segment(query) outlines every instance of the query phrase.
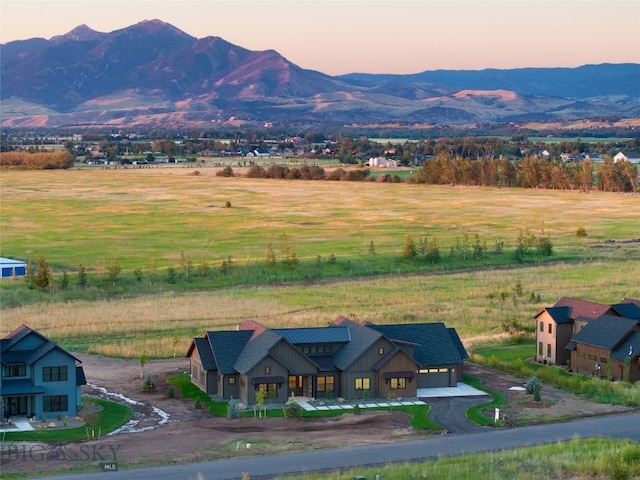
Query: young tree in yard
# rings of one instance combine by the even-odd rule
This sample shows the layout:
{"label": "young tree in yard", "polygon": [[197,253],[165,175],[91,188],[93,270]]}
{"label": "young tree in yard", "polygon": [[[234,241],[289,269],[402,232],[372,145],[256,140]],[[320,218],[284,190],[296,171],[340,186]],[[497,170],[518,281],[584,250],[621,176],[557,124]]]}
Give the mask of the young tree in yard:
{"label": "young tree in yard", "polygon": [[179,342],[179,338],[176,334],[172,339],[173,353],[173,357],[176,358],[176,349]]}
{"label": "young tree in yard", "polygon": [[140,357],[139,361],[141,368],[141,370],[140,377],[143,378],[144,368],[147,361],[147,357],[146,354],[143,353]]}
{"label": "young tree in yard", "polygon": [[371,241],[368,248],[368,255],[371,256],[375,256],[375,246],[373,241]]}
{"label": "young tree in yard", "polygon": [[425,256],[428,261],[433,264],[437,263],[440,259],[440,251],[436,240],[433,236],[429,241],[425,252]]}

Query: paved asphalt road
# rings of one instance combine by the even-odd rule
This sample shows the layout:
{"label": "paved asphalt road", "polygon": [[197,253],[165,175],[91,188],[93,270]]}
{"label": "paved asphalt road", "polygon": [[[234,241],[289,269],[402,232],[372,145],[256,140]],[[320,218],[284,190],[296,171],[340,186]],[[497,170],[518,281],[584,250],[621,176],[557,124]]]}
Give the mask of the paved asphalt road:
{"label": "paved asphalt road", "polygon": [[[605,416],[576,421],[506,429],[485,429],[479,433],[435,437],[426,439],[380,445],[311,451],[298,453],[237,459],[182,465],[157,467],[113,472],[54,477],[38,477],[59,480],[63,479],[110,480],[132,479],[139,480],[196,480],[199,472],[208,480],[225,480],[242,478],[242,472],[247,472],[252,480],[307,471],[323,471],[364,466],[372,466],[390,463],[435,459],[441,456],[452,456],[466,453],[501,450],[560,441],[568,441],[576,437],[605,437],[640,441],[640,412]],[[170,458],[170,445],[166,446]]]}

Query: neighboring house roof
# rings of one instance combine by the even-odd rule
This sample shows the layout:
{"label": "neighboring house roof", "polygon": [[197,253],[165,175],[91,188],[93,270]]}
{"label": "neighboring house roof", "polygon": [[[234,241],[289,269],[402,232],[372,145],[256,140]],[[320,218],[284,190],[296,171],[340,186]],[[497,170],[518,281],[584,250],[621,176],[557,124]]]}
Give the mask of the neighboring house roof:
{"label": "neighboring house roof", "polygon": [[577,319],[586,320],[592,320],[610,312],[611,306],[609,305],[567,297],[563,297],[551,308],[560,307],[569,307],[570,309],[569,318],[573,320]]}
{"label": "neighboring house roof", "polygon": [[623,303],[612,305],[612,307],[620,316],[633,319],[640,320],[640,306],[630,302],[628,303]]}
{"label": "neighboring house roof", "polygon": [[467,353],[457,335],[453,336],[443,323],[423,323],[417,324],[377,325],[370,325],[371,328],[380,332],[386,337],[392,340],[408,341],[417,343],[413,351],[413,357],[421,366],[460,363],[468,357]]}
{"label": "neighboring house roof", "polygon": [[639,307],[640,307],[640,300],[639,300],[628,298],[627,299],[626,297],[622,299],[620,303],[623,304],[630,303],[634,304]]}
{"label": "neighboring house roof", "polygon": [[[38,332],[23,324],[3,338],[0,342],[0,359],[2,364],[19,363],[24,363],[31,365],[53,350],[58,350],[72,358],[78,363],[82,363],[79,359],[55,342],[51,341]],[[14,349],[20,341],[30,335],[37,336],[42,342],[36,349]]]}
{"label": "neighboring house roof", "polygon": [[572,318],[570,317],[571,307],[567,306],[562,306],[558,307],[549,307],[545,308],[538,313],[534,318],[537,318],[541,313],[546,312],[557,324],[572,323]]}
{"label": "neighboring house roof", "polygon": [[581,343],[601,347],[610,350],[614,349],[629,335],[632,330],[638,326],[638,320],[615,316],[616,315],[604,315],[589,322],[584,328],[574,335],[572,340],[577,343]]}
{"label": "neighboring house roof", "polygon": [[86,385],[87,383],[85,374],[82,366],[76,366],[76,386]]}
{"label": "neighboring house roof", "polygon": [[44,393],[45,391],[44,387],[40,386],[34,385],[32,379],[20,379],[16,380],[3,380],[0,389],[0,395],[4,396],[27,395]]}
{"label": "neighboring house roof", "polygon": [[632,359],[640,355],[640,331],[635,331],[624,340],[611,354],[611,358],[624,362],[628,356]]}

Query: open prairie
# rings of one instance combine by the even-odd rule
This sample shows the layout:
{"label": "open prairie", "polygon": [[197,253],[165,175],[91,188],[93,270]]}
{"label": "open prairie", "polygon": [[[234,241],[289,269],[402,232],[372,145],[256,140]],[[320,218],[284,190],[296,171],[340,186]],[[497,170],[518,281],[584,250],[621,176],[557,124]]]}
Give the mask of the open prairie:
{"label": "open prairie", "polygon": [[[371,257],[370,244],[375,244],[375,257],[401,258],[406,237],[436,239],[444,257],[465,234],[476,236],[492,250],[497,241],[505,244],[504,260],[452,272],[448,269],[387,272],[383,275],[303,281],[290,284],[240,286],[193,291],[164,290],[143,295],[112,295],[98,300],[44,301],[1,310],[3,334],[24,322],[75,351],[120,356],[167,356],[183,352],[192,337],[208,329],[230,328],[250,317],[271,326],[325,325],[340,314],[378,322],[443,321],[456,328],[464,339],[497,334],[517,325],[526,326],[535,312],[564,295],[611,303],[623,297],[640,297],[640,243],[630,241],[640,238],[640,196],[593,192],[431,186],[367,182],[289,181],[216,177],[214,168],[168,168],[18,172],[2,172],[1,255],[35,261],[42,254],[57,272],[74,272],[80,263],[99,276],[115,257],[126,275],[137,269],[163,268],[178,264],[182,253],[197,263],[204,259],[216,266],[229,257],[237,265],[262,265],[270,242],[279,258],[282,243],[290,243],[301,261],[325,260],[333,253],[341,264]],[[512,261],[515,240],[524,229],[551,238],[554,253],[550,263],[533,262],[522,265]],[[15,281],[3,280],[2,291],[10,291]],[[587,237],[575,236],[579,226],[587,231]]]}

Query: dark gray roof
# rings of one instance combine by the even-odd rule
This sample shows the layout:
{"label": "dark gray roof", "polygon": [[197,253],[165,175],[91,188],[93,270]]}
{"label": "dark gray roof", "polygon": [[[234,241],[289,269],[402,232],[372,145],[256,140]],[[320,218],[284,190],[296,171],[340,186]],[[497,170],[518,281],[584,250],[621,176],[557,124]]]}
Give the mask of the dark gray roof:
{"label": "dark gray roof", "polygon": [[422,366],[452,364],[460,364],[467,357],[465,349],[457,336],[453,337],[443,323],[422,323],[418,324],[376,325],[370,325],[370,328],[375,329],[391,340],[411,341],[418,344],[413,351],[413,358]]}
{"label": "dark gray roof", "polygon": [[246,373],[269,354],[270,349],[279,342],[282,341],[282,337],[273,331],[269,330],[265,330],[246,344],[240,355],[236,360],[233,367],[237,372],[244,374]]}
{"label": "dark gray roof", "polygon": [[612,315],[604,315],[594,320],[591,320],[583,329],[574,335],[571,341],[601,347],[608,349],[613,349],[628,336],[631,331],[638,325],[638,320],[631,319]]}
{"label": "dark gray roof", "polygon": [[3,380],[0,389],[0,395],[4,396],[17,395],[23,395],[44,393],[45,389],[41,386],[34,386],[31,379],[20,379],[18,380]]}
{"label": "dark gray roof", "polygon": [[344,370],[348,369],[351,364],[356,360],[374,343],[383,335],[380,332],[370,329],[350,320],[346,319],[342,321],[341,326],[331,326],[327,329],[339,328],[343,325],[347,325],[351,332],[351,341],[340,348],[334,355],[334,363],[339,369]]}
{"label": "dark gray roof", "polygon": [[629,355],[632,359],[640,355],[640,331],[633,331],[611,354],[611,358],[624,362]]}
{"label": "dark gray roof", "polygon": [[558,307],[549,307],[544,309],[547,311],[551,317],[557,324],[570,323],[573,321],[570,315],[571,311],[571,307],[567,306],[562,306]]}
{"label": "dark gray roof", "polygon": [[[25,363],[30,366],[51,351],[56,349],[71,357],[77,362],[81,363],[80,360],[54,341],[48,339],[38,332],[24,325],[23,325],[2,339],[0,343],[0,357],[2,364],[19,363]],[[42,342],[37,348],[23,349],[13,349],[18,343],[29,335],[33,335],[39,338]]]}
{"label": "dark gray roof", "polygon": [[87,383],[85,374],[82,366],[76,366],[76,386],[86,385]]}
{"label": "dark gray roof", "polygon": [[612,305],[612,307],[620,316],[633,319],[640,320],[640,307],[633,303],[622,303],[618,304]]}
{"label": "dark gray roof", "polygon": [[282,336],[290,343],[295,345],[300,344],[316,344],[339,343],[345,343],[351,340],[349,328],[345,327],[337,327],[333,328],[321,327],[316,327],[312,328],[301,328],[279,329],[273,329],[272,331]]}
{"label": "dark gray roof", "polygon": [[333,362],[333,358],[331,354],[327,355],[309,355],[309,359],[318,367],[319,371],[329,371],[336,370],[336,367]]}
{"label": "dark gray roof", "polygon": [[240,331],[215,331],[207,332],[207,336],[211,347],[215,363],[218,367],[218,371],[222,374],[237,374],[234,365],[244,348],[254,332],[251,330],[244,330]]}
{"label": "dark gray roof", "polygon": [[468,354],[461,341],[458,335],[456,330],[453,328],[447,328],[448,332],[451,337],[453,342],[457,349],[459,354],[460,354],[461,358],[466,359],[468,358]]}
{"label": "dark gray roof", "polygon": [[571,342],[568,342],[565,348],[567,350],[574,350],[576,347],[576,343],[573,341],[569,341]]}
{"label": "dark gray roof", "polygon": [[194,342],[197,349],[199,353],[202,366],[205,370],[216,370],[217,368],[213,352],[209,343],[208,337],[204,337],[200,338],[194,338]]}

